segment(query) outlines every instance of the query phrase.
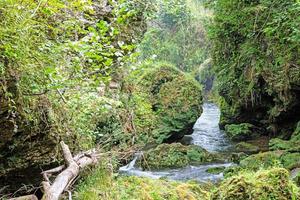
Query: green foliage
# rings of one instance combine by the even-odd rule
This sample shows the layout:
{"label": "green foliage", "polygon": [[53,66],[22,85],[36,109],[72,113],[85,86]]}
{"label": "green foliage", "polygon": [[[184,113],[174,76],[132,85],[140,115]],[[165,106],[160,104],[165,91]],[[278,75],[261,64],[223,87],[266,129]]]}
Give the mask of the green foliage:
{"label": "green foliage", "polygon": [[157,169],[174,168],[178,168],[190,165],[192,164],[197,165],[204,163],[210,162],[216,160],[216,156],[207,152],[206,150],[198,146],[185,146],[179,143],[175,143],[171,144],[162,144],[153,149],[151,149],[145,152],[142,157],[137,163],[144,169],[149,169],[153,170]]}
{"label": "green foliage", "polygon": [[163,0],[164,1],[159,1],[158,6],[159,7],[157,15],[154,19],[150,21],[150,27],[146,33],[144,38],[139,46],[140,55],[139,59],[143,61],[146,60],[165,61],[172,64],[183,71],[197,73],[201,64],[208,58],[208,51],[209,43],[207,39],[204,24],[209,20],[209,16],[205,14],[207,12],[198,1],[194,0],[187,1],[185,0],[173,0],[169,1]]}
{"label": "green foliage", "polygon": [[299,147],[300,141],[298,140],[294,140],[296,141],[290,140],[284,140],[277,138],[275,138],[270,140],[269,145],[270,150],[279,150],[296,151],[300,151],[300,145]]}
{"label": "green foliage", "polygon": [[[132,59],[134,50],[146,27],[147,3],[132,0],[128,1],[109,1],[73,0],[62,1],[58,0],[37,1],[31,0],[5,0],[0,2],[0,108],[0,133],[1,137],[0,148],[0,173],[1,185],[3,181],[2,176],[9,172],[18,171],[28,168],[32,169],[33,173],[40,170],[39,166],[44,166],[60,160],[57,145],[60,140],[64,140],[74,152],[80,149],[90,148],[94,143],[97,120],[110,111],[110,107],[116,107],[118,103],[110,98],[101,96],[98,90],[101,85],[110,83],[113,74],[128,61]],[[3,183],[17,187],[18,183]],[[23,180],[12,180],[21,184]]]}
{"label": "green foliage", "polygon": [[234,124],[226,125],[225,127],[225,131],[226,133],[232,140],[237,141],[245,140],[250,139],[254,136],[255,136],[255,132],[254,134],[252,130],[253,126],[254,125],[248,123],[244,123],[240,124]]}
{"label": "green foliage", "polygon": [[[270,0],[256,1],[249,1],[235,0],[231,1],[223,0],[217,0],[214,7],[215,11],[215,15],[213,24],[210,30],[210,37],[213,43],[213,57],[215,70],[218,75],[218,89],[220,94],[229,106],[239,108],[237,115],[229,115],[229,122],[223,121],[229,124],[232,118],[240,123],[247,122],[258,124],[264,126],[265,128],[270,127],[270,132],[278,132],[272,125],[283,123],[287,115],[293,118],[290,122],[292,127],[298,119],[294,119],[295,111],[299,105],[299,77],[299,69],[300,60],[298,55],[300,50],[299,29],[300,18],[299,14],[300,6],[299,1],[293,0],[280,0],[275,2]],[[286,127],[278,127],[279,130],[284,128]]]}
{"label": "green foliage", "polygon": [[97,128],[102,132],[99,140],[104,141],[111,137],[115,144],[121,145],[130,145],[137,144],[142,146],[148,143],[154,142],[159,144],[165,141],[175,141],[180,139],[186,134],[191,134],[193,125],[202,112],[201,104],[202,104],[201,88],[198,82],[184,73],[168,64],[160,63],[144,64],[138,67],[138,69],[132,71],[124,80],[120,97],[122,104],[117,110],[117,116],[116,121],[120,126],[118,134],[115,134],[114,130],[104,133],[102,125]]}
{"label": "green foliage", "polygon": [[220,186],[214,191],[212,196],[212,200],[262,200],[269,200],[274,199],[279,200],[295,200],[300,198],[299,188],[289,179],[289,172],[282,168],[273,168],[269,170],[261,170],[255,173],[251,172],[243,172],[236,176],[229,178],[222,182]]}

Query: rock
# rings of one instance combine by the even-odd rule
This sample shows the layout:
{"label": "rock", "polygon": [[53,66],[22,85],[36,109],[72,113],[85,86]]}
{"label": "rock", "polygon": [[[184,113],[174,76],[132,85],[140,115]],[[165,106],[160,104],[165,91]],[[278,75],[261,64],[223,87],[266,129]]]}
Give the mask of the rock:
{"label": "rock", "polygon": [[216,155],[212,154],[208,152],[204,149],[198,146],[193,145],[185,146],[179,143],[175,143],[171,144],[162,144],[153,149],[144,152],[143,157],[136,163],[144,169],[149,169],[153,170],[158,169],[174,168],[178,168],[183,167],[189,165],[198,165],[209,162],[215,161],[219,161],[221,159]]}
{"label": "rock", "polygon": [[291,177],[294,182],[299,186],[300,186],[300,168],[297,168],[291,171]]}
{"label": "rock", "polygon": [[202,94],[200,84],[193,78],[182,72],[171,65],[155,63],[148,66],[143,66],[141,71],[138,70],[128,76],[123,85],[123,92],[125,97],[131,96],[129,98],[124,98],[124,104],[129,105],[136,105],[132,108],[134,113],[134,123],[137,134],[138,132],[137,140],[142,140],[143,143],[151,142],[151,140],[155,140],[157,144],[177,142],[181,140],[185,135],[189,135],[193,133],[193,126],[196,121],[202,112]]}
{"label": "rock", "polygon": [[252,155],[240,161],[240,167],[244,169],[255,171],[256,171],[262,168],[268,168],[280,163],[280,156],[285,152],[279,151],[269,151],[271,152],[266,152]]}
{"label": "rock", "polygon": [[223,181],[217,189],[213,192],[212,196],[212,200],[259,200],[280,199],[284,200],[295,199],[299,199],[300,195],[299,191],[296,186],[289,178],[289,172],[282,168],[273,168],[268,170],[261,170],[255,173],[249,172],[243,172],[235,176],[229,178]]}
{"label": "rock", "polygon": [[258,149],[260,148],[254,145],[246,142],[241,142],[237,144],[236,143],[235,147],[237,151],[247,153],[249,154],[258,153],[260,149]]}
{"label": "rock", "polygon": [[240,161],[248,156],[247,154],[243,152],[238,152],[240,153],[232,153],[230,157],[230,160],[235,163],[240,163]]}
{"label": "rock", "polygon": [[226,167],[213,167],[215,168],[210,168],[206,170],[207,173],[214,174],[219,174],[223,172],[224,172],[224,171]]}
{"label": "rock", "polygon": [[193,137],[189,135],[186,135],[178,142],[184,145],[190,145],[192,143]]}
{"label": "rock", "polygon": [[290,170],[292,170],[292,169],[300,167],[300,152],[298,153],[299,152],[294,153],[286,152],[284,154],[280,156],[280,160],[284,167]]}
{"label": "rock", "polygon": [[259,135],[253,131],[254,126],[252,124],[246,123],[242,123],[240,124],[229,124],[225,126],[225,131],[227,135],[228,135],[231,140],[235,141],[239,141],[248,140],[253,138]]}

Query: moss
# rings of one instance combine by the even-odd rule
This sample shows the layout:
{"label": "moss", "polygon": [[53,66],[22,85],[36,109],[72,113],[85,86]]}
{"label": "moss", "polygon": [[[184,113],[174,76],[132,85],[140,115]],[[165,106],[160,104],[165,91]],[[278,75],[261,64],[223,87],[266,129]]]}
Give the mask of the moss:
{"label": "moss", "polygon": [[298,153],[293,153],[287,152],[283,154],[280,158],[280,160],[284,167],[291,170],[292,169],[299,167],[300,167],[300,152]]}
{"label": "moss", "polygon": [[205,171],[211,174],[219,174],[223,172],[224,172],[225,168],[226,167],[213,167],[215,168],[210,168]]}
{"label": "moss", "polygon": [[[299,64],[295,65],[293,63],[299,63],[299,40],[294,39],[298,34],[293,31],[285,31],[290,29],[297,28],[300,20],[297,13],[300,6],[295,0],[277,1],[260,1],[218,0],[214,7],[214,21],[211,27],[210,35],[213,46],[212,56],[218,84],[218,90],[225,102],[221,108],[221,123],[223,126],[227,124],[248,122],[263,128],[266,133],[281,135],[286,131],[290,132],[291,128],[294,127],[299,120],[300,98],[299,100],[300,72]],[[269,10],[270,6],[274,9]],[[278,21],[279,17],[283,19]]]}
{"label": "moss", "polygon": [[[124,82],[122,101],[123,101],[125,108],[122,113],[127,113],[127,116],[120,116],[121,119],[127,120],[120,124],[128,124],[129,128],[127,132],[136,136],[136,141],[142,141],[142,143],[146,143],[156,141],[157,143],[178,141],[185,135],[191,134],[193,132],[192,128],[197,119],[202,114],[202,99],[201,88],[198,82],[193,78],[179,70],[168,64],[161,63],[142,64],[139,69],[131,72]],[[134,118],[132,122],[128,122],[128,114],[129,115],[134,115]]]}
{"label": "moss", "polygon": [[213,161],[218,159],[217,156],[209,153],[201,147],[192,145],[190,146],[185,146],[179,143],[175,143],[171,144],[162,144],[158,146],[154,149],[151,149],[145,152],[143,158],[140,159],[138,163],[143,169],[156,169],[173,168],[177,168],[182,167],[193,164],[198,165],[204,163]]}
{"label": "moss", "polygon": [[240,162],[240,167],[245,169],[254,171],[258,170],[262,168],[267,168],[271,167],[280,163],[279,159],[283,152],[277,151],[272,151],[270,152],[266,152],[252,155],[244,159]]}
{"label": "moss", "polygon": [[183,183],[165,180],[158,180],[146,178],[136,177],[131,176],[115,177],[111,173],[107,166],[102,166],[99,167],[92,171],[91,175],[84,178],[78,186],[75,192],[74,199],[83,200],[96,200],[100,199],[107,200],[164,200],[166,199],[171,200],[208,200],[210,193],[196,183],[191,182]]}
{"label": "moss", "polygon": [[259,152],[260,149],[258,149],[260,148],[252,144],[245,142],[241,142],[235,145],[236,150],[240,152],[251,153],[255,153]]}
{"label": "moss", "polygon": [[243,172],[238,175],[232,177],[227,179],[221,183],[219,187],[215,190],[212,196],[212,200],[268,200],[272,199],[281,200],[294,200],[299,199],[300,195],[298,187],[292,183],[292,182],[289,178],[289,173],[287,170],[280,168],[273,168],[269,170],[261,170],[255,173],[249,172]]}
{"label": "moss", "polygon": [[292,135],[291,140],[294,141],[300,141],[300,120],[297,124],[295,129]]}
{"label": "moss", "polygon": [[298,172],[298,173],[293,179],[293,180],[297,185],[298,186],[300,187],[300,172]]}
{"label": "moss", "polygon": [[300,152],[300,141],[298,140],[284,140],[277,138],[270,140],[269,145],[270,150],[283,150],[295,152]]}
{"label": "moss", "polygon": [[256,134],[252,132],[253,125],[248,123],[243,123],[239,124],[234,124],[226,125],[225,127],[225,131],[228,136],[234,141],[238,141],[245,140],[253,138]]}

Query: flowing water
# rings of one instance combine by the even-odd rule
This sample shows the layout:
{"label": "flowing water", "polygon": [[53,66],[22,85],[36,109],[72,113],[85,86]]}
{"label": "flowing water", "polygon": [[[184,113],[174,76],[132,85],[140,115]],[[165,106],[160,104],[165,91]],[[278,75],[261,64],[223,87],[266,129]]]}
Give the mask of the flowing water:
{"label": "flowing water", "polygon": [[[203,108],[203,112],[201,116],[197,121],[194,126],[194,131],[192,135],[193,141],[192,139],[192,144],[200,146],[210,152],[222,152],[222,153],[230,151],[231,146],[230,142],[222,130],[220,130],[218,125],[220,118],[220,110],[215,104],[211,103],[204,103]],[[232,165],[232,163],[214,163],[206,164],[198,166],[188,166],[184,168],[163,170],[159,171],[144,171],[134,166],[137,159],[143,154],[141,153],[137,153],[133,161],[132,161],[127,165],[120,168],[119,172],[123,174],[138,176],[148,177],[156,179],[164,177],[173,180],[195,180],[201,182],[205,182],[210,181],[214,182],[219,180],[223,178],[223,173],[215,174],[211,174],[205,171],[210,168],[221,167],[228,167]]]}

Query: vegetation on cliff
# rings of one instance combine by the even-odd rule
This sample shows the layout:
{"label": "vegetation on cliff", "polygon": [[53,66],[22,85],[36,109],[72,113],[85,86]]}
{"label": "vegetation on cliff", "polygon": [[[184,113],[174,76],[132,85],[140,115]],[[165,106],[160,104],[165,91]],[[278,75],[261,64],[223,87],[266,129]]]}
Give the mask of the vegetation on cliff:
{"label": "vegetation on cliff", "polygon": [[210,31],[213,47],[212,51],[215,70],[217,74],[219,94],[222,96],[222,125],[236,123],[250,123],[259,127],[264,128],[264,134],[281,135],[289,139],[299,120],[300,96],[299,88],[300,84],[300,64],[299,53],[300,49],[299,26],[300,21],[299,12],[300,6],[299,1],[293,0],[280,0],[275,2],[270,0],[258,1],[246,1],[234,0],[235,1],[217,0],[214,5],[214,19]]}
{"label": "vegetation on cliff", "polygon": [[[0,1],[0,107],[0,133],[1,137],[0,148],[0,186],[7,186],[10,181],[15,182],[19,174],[23,182],[28,175],[37,172],[37,178],[41,167],[58,161],[57,145],[60,140],[64,140],[74,149],[83,149],[88,147],[93,139],[89,133],[95,130],[95,122],[101,113],[108,109],[106,105],[113,103],[111,100],[97,95],[100,83],[109,83],[111,74],[128,60],[145,29],[146,22],[144,17],[146,4],[134,1],[63,1],[54,0],[48,1],[6,1]],[[9,177],[7,173],[12,173],[14,177]]]}
{"label": "vegetation on cliff", "polygon": [[[0,199],[13,196],[1,194],[18,190],[14,195],[37,192],[47,193],[47,184],[43,183],[44,191],[40,191],[41,171],[60,164],[62,159],[58,151],[58,142],[65,141],[73,152],[94,148],[90,153],[78,153],[80,159],[98,162],[97,157],[101,157],[100,163],[80,176],[79,184],[74,187],[73,196],[77,199],[95,199],[200,200],[300,200],[300,63],[300,0],[254,0],[153,0],[149,1],[131,0],[44,0],[2,0],[0,6]],[[229,168],[221,167],[208,168],[205,172],[221,176],[223,172],[226,178],[217,184],[202,184],[191,181],[185,183],[167,180],[163,177],[159,180],[121,175],[117,173],[119,165],[127,164],[135,152],[142,150],[144,155],[136,162],[143,170],[169,169],[201,164],[221,162],[230,156],[209,152],[198,146],[177,143],[185,136],[192,133],[194,124],[202,112],[203,97],[208,91],[221,107],[220,126],[234,143],[234,151],[231,156],[236,164]],[[66,164],[56,168],[58,173],[67,168],[72,160],[77,170],[66,184],[65,192],[82,169],[75,159],[68,159],[64,152]],[[263,148],[252,141],[263,137],[270,137],[268,148]],[[42,175],[51,187],[55,181],[54,177]],[[210,9],[204,8],[204,2]]]}

